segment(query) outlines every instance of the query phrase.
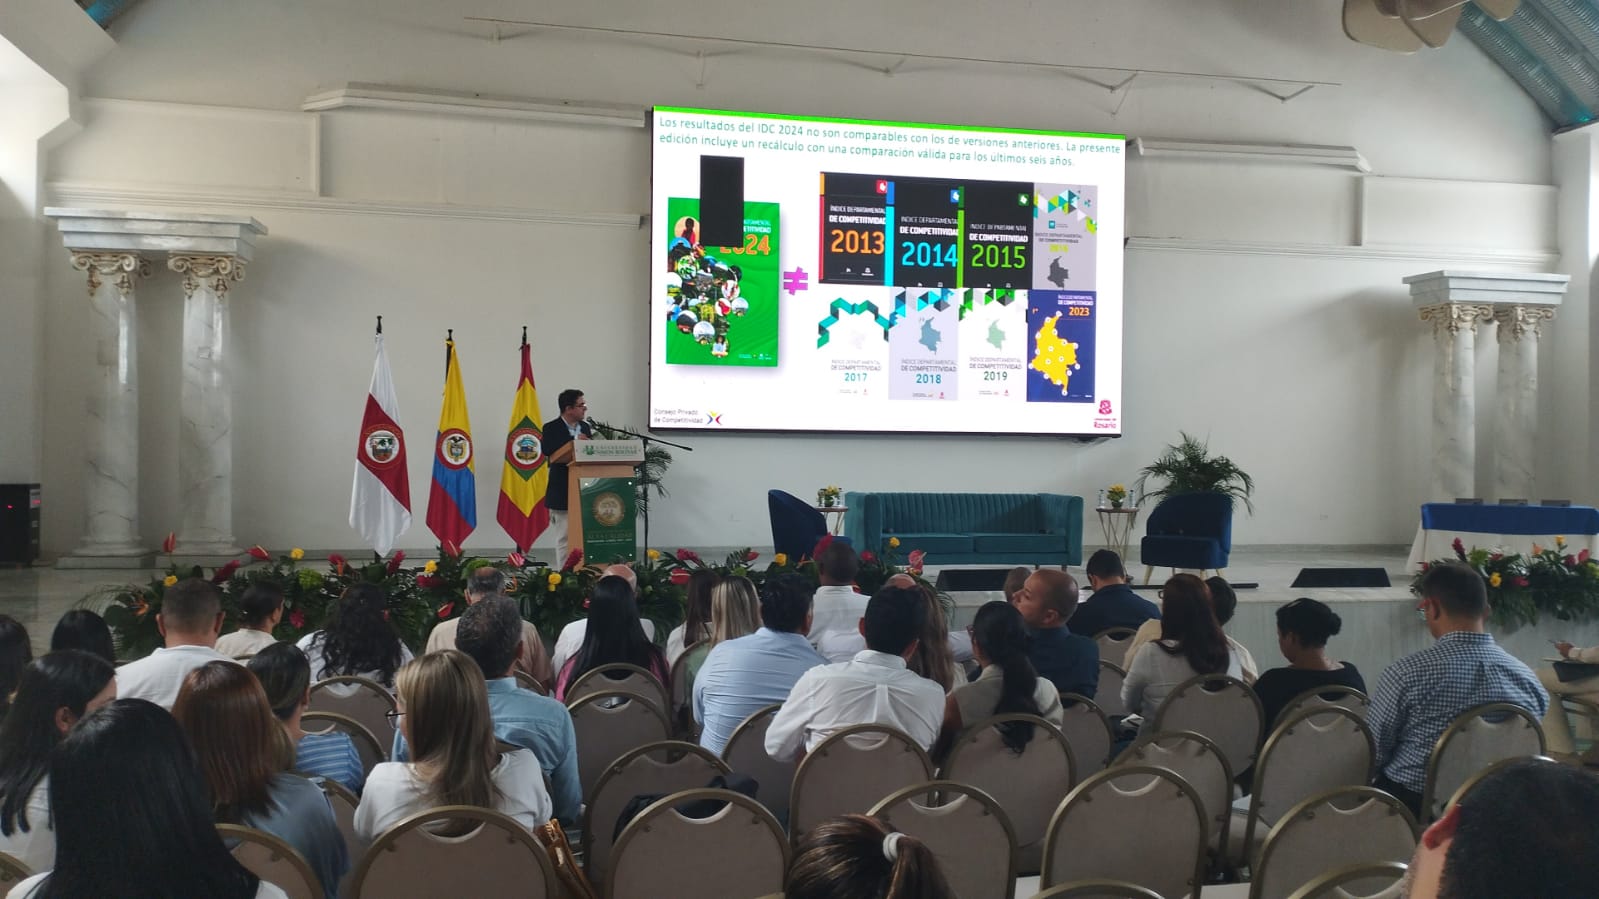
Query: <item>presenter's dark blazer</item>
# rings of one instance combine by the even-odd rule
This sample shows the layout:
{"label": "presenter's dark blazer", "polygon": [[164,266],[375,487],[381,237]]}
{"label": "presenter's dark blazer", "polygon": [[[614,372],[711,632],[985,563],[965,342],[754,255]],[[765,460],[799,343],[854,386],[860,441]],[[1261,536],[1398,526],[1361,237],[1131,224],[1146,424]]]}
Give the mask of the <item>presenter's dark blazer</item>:
{"label": "presenter's dark blazer", "polygon": [[[554,511],[568,511],[568,465],[551,463],[549,467],[549,478],[546,500],[547,508]],[[560,416],[542,426],[543,452],[549,457],[574,440],[566,422]],[[592,429],[586,421],[580,424],[580,429],[584,436],[593,437]]]}

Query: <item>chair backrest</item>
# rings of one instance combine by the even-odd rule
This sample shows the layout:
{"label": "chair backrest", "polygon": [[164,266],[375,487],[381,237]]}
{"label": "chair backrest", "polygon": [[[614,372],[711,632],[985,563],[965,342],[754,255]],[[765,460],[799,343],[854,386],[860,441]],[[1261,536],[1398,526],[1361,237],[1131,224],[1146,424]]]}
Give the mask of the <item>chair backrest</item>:
{"label": "chair backrest", "polygon": [[1002,803],[981,789],[965,783],[943,780],[903,788],[890,794],[869,810],[868,814],[884,819],[892,829],[919,839],[934,854],[955,895],[965,899],[1009,899],[1014,894],[1016,837]]}
{"label": "chair backrest", "polygon": [[790,797],[794,776],[798,765],[798,761],[780,761],[772,758],[765,750],[765,735],[782,704],[774,704],[753,712],[735,728],[722,752],[722,758],[733,771],[753,778],[758,783],[757,798],[781,823],[788,823]]}
{"label": "chair backrest", "polygon": [[19,882],[34,874],[22,861],[9,854],[0,852],[0,889],[7,892]]}
{"label": "chair backrest", "polygon": [[[1404,886],[1403,880],[1408,870],[1408,864],[1396,862],[1382,862],[1355,865],[1329,872],[1316,878],[1291,894],[1287,899],[1400,899]],[[1372,892],[1375,884],[1386,884],[1376,892]]]}
{"label": "chair backrest", "polygon": [[1097,879],[1074,881],[1058,885],[1034,894],[1030,899],[1163,899],[1160,895],[1146,888],[1123,881]]}
{"label": "chair backrest", "polygon": [[664,712],[671,710],[669,689],[650,671],[635,665],[623,663],[613,663],[594,668],[575,679],[566,689],[564,701],[569,705],[587,696],[599,693],[627,693],[637,695],[654,704]]}
{"label": "chair backrest", "polygon": [[[755,800],[730,790],[697,789],[670,795],[644,809],[623,831],[616,842],[602,893],[608,899],[647,899],[695,896],[753,897],[781,893],[789,859],[789,843],[775,817]],[[685,804],[708,800],[726,802],[724,808],[707,818],[688,818],[677,810]]]}
{"label": "chair backrest", "polygon": [[801,499],[781,490],[769,490],[767,494],[770,524],[775,552],[785,554],[795,560],[809,556],[822,536],[827,533],[826,517]]}
{"label": "chair backrest", "polygon": [[859,725],[846,728],[825,739],[799,763],[792,785],[790,804],[790,831],[796,840],[817,823],[843,814],[863,813],[883,797],[902,787],[933,780],[934,769],[926,751],[902,731],[883,725]]}
{"label": "chair backrest", "polygon": [[1194,537],[1209,537],[1219,540],[1223,552],[1231,552],[1231,527],[1234,504],[1232,496],[1220,493],[1171,494],[1162,499],[1147,518],[1146,535],[1178,535]]}
{"label": "chair backrest", "polygon": [[1232,815],[1233,773],[1219,747],[1207,737],[1191,732],[1155,732],[1141,736],[1115,760],[1112,767],[1135,766],[1163,768],[1177,774],[1193,788],[1204,810],[1208,832],[1216,844],[1216,857],[1226,859],[1229,825]]}
{"label": "chair backrest", "polygon": [[232,855],[245,867],[261,879],[282,889],[290,899],[321,899],[325,894],[316,875],[304,857],[280,837],[253,828],[229,824],[218,824],[217,828],[226,844],[231,844]]}
{"label": "chair backrest", "polygon": [[1115,767],[1087,778],[1070,793],[1055,814],[1047,835],[1040,886],[1045,887],[1077,880],[1103,878],[1134,883],[1171,898],[1197,893],[1202,883],[1208,834],[1203,804],[1196,792],[1181,776],[1166,769],[1146,766]]}
{"label": "chair backrest", "polygon": [[1263,724],[1263,708],[1258,696],[1241,680],[1221,674],[1198,675],[1176,686],[1154,714],[1153,731],[1191,731],[1208,737],[1221,748],[1232,770],[1241,774],[1253,764],[1259,750]]}
{"label": "chair backrest", "polygon": [[308,710],[314,712],[332,712],[350,717],[360,723],[375,735],[391,731],[386,714],[398,707],[393,695],[377,681],[355,676],[338,676],[322,679],[311,686]]}
{"label": "chair backrest", "polygon": [[547,687],[531,675],[518,669],[513,671],[513,676],[518,686],[544,696],[550,695]]}
{"label": "chair backrest", "polygon": [[[309,734],[322,734],[337,731],[350,737],[362,764],[364,775],[369,775],[375,765],[388,759],[391,744],[385,744],[379,740],[375,733],[360,722],[350,716],[334,712],[318,712],[308,711],[302,715],[301,724],[303,730]],[[385,731],[392,734],[392,728],[385,723]]]}
{"label": "chair backrest", "polygon": [[[1444,807],[1445,811],[1456,805],[1482,781],[1502,768],[1526,760],[1520,756],[1501,760],[1475,773],[1469,778],[1453,793],[1448,802]],[[1535,756],[1534,759],[1552,764],[1560,764],[1552,758],[1547,756]]]}
{"label": "chair backrest", "polygon": [[1102,657],[1099,661],[1099,677],[1095,695],[1092,700],[1106,716],[1119,717],[1127,715],[1128,711],[1122,697],[1122,689],[1126,676],[1126,669]]}
{"label": "chair backrest", "polygon": [[1275,899],[1289,894],[1327,872],[1354,865],[1381,862],[1409,862],[1417,841],[1417,824],[1410,811],[1400,800],[1373,787],[1345,787],[1313,796],[1295,805],[1273,826],[1265,841],[1253,870],[1250,899]]}
{"label": "chair backrest", "polygon": [[671,720],[674,730],[674,736],[692,742],[697,742],[702,727],[694,718],[692,708],[692,690],[693,680],[689,675],[688,664],[691,656],[701,644],[697,643],[686,647],[671,666],[669,687],[671,706]]}
{"label": "chair backrest", "polygon": [[1545,739],[1538,719],[1525,709],[1509,703],[1488,703],[1468,709],[1456,717],[1441,735],[1431,754],[1427,766],[1422,807],[1423,824],[1440,817],[1446,802],[1470,776],[1503,759],[1543,755],[1546,748]]}
{"label": "chair backrest", "polygon": [[611,763],[635,748],[670,739],[669,721],[660,707],[632,693],[617,692],[591,694],[569,705],[577,748],[580,788],[586,801],[601,776]]}
{"label": "chair backrest", "polygon": [[1282,722],[1267,741],[1255,767],[1245,847],[1253,847],[1287,811],[1309,797],[1344,787],[1365,786],[1371,782],[1375,760],[1375,748],[1371,733],[1361,716],[1343,707],[1328,705],[1311,707]]}
{"label": "chair backrest", "polygon": [[611,763],[600,776],[585,808],[582,823],[582,839],[585,867],[591,879],[598,881],[607,871],[618,819],[634,797],[644,794],[666,794],[707,787],[718,774],[726,775],[731,770],[721,759],[697,745],[679,741],[663,741],[638,747],[626,753]]}
{"label": "chair backrest", "polygon": [[[1069,739],[1049,722],[1032,715],[1008,714],[983,719],[966,728],[957,738],[939,776],[944,780],[966,784],[985,792],[1004,808],[1013,832],[1016,852],[1015,869],[1024,873],[1034,873],[1039,867],[1045,834],[1055,810],[1077,781],[1076,765]],[[1000,727],[1015,722],[1033,724],[1033,735],[1019,755],[1005,745]]]}
{"label": "chair backrest", "polygon": [[1072,749],[1077,782],[1104,769],[1110,763],[1110,756],[1115,743],[1115,734],[1107,714],[1098,703],[1079,694],[1067,693],[1060,696],[1063,707],[1063,721],[1059,727]]}
{"label": "chair backrest", "polygon": [[[358,833],[355,824],[355,815],[359,802],[359,797],[341,784],[323,777],[311,777],[312,781],[322,789],[332,808],[337,827],[352,859],[358,859],[364,842]],[[353,868],[346,872],[340,884],[340,896],[347,895],[347,887],[354,872]]]}
{"label": "chair backrest", "polygon": [[[509,816],[490,809],[462,806],[444,806],[410,815],[377,837],[360,862],[347,895],[353,899],[391,899],[395,897],[438,899],[466,896],[511,896],[554,899],[562,894],[545,850],[530,831]],[[459,836],[443,836],[431,831],[433,826],[448,822],[473,824],[470,830]]]}
{"label": "chair backrest", "polygon": [[1309,709],[1333,706],[1344,708],[1364,719],[1370,706],[1370,700],[1367,694],[1355,688],[1339,685],[1330,685],[1304,691],[1289,701],[1278,714],[1277,723],[1286,722],[1299,712]]}
{"label": "chair backrest", "polygon": [[1135,628],[1123,627],[1111,627],[1096,634],[1093,638],[1099,648],[1099,655],[1101,659],[1119,659],[1124,658],[1127,650],[1137,632]]}

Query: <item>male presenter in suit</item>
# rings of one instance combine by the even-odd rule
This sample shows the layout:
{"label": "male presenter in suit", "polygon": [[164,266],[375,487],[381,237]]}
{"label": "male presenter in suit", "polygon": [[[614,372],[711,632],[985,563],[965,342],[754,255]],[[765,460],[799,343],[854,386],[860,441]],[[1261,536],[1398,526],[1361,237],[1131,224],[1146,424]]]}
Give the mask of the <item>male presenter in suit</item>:
{"label": "male presenter in suit", "polygon": [[[544,425],[542,434],[545,453],[552,457],[563,448],[576,441],[590,439],[593,435],[592,428],[586,420],[587,406],[583,392],[576,389],[565,389],[558,396],[559,416]],[[551,462],[546,500],[547,507],[550,511],[550,523],[556,534],[556,555],[554,565],[558,568],[563,565],[569,553],[568,532],[569,487],[567,464]]]}

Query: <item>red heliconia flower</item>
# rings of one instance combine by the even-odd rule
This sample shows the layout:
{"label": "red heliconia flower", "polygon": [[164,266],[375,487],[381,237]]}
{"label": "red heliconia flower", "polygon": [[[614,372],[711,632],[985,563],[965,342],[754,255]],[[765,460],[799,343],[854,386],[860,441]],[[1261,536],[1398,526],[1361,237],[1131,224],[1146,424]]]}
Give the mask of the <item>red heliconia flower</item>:
{"label": "red heliconia flower", "polygon": [[1530,582],[1528,578],[1523,576],[1519,576],[1514,579],[1514,584],[1518,587],[1527,587]]}
{"label": "red heliconia flower", "polygon": [[1568,567],[1575,567],[1578,563],[1576,556],[1569,554],[1563,558],[1563,564]]}
{"label": "red heliconia flower", "polygon": [[306,623],[306,617],[304,611],[297,608],[290,613],[289,618],[290,624],[297,629],[303,628]]}
{"label": "red heliconia flower", "polygon": [[174,552],[176,543],[175,532],[169,532],[163,541],[161,547],[163,553],[170,554]]}
{"label": "red heliconia flower", "polygon": [[1423,562],[1421,565],[1421,571],[1425,572],[1431,569],[1431,564],[1427,562]]}
{"label": "red heliconia flower", "polygon": [[913,550],[908,555],[908,564],[918,570],[922,569],[924,562],[926,553],[922,550]]}
{"label": "red heliconia flower", "polygon": [[563,562],[561,570],[566,571],[574,570],[584,557],[584,551],[580,548],[576,548],[571,550],[566,558]]}
{"label": "red heliconia flower", "polygon": [[400,568],[406,556],[403,551],[397,551],[387,564],[386,569],[387,574],[392,575],[396,573]]}
{"label": "red heliconia flower", "polygon": [[676,558],[682,562],[692,562],[699,563],[701,560],[697,553],[691,550],[679,548],[676,553]]}
{"label": "red heliconia flower", "polygon": [[416,577],[415,582],[418,587],[429,588],[439,585],[441,581],[437,576],[423,574]]}
{"label": "red heliconia flower", "polygon": [[249,548],[248,553],[250,556],[258,560],[265,561],[269,560],[271,556],[270,552],[258,544]]}
{"label": "red heliconia flower", "polygon": [[445,554],[452,558],[459,558],[462,551],[457,545],[450,541],[443,541],[442,545],[442,549]]}
{"label": "red heliconia flower", "polygon": [[440,607],[437,613],[438,620],[444,620],[448,618],[453,611],[454,606],[454,602],[452,601]]}
{"label": "red heliconia flower", "polygon": [[346,560],[342,555],[335,553],[331,553],[328,557],[329,563],[335,568],[336,572],[340,575],[344,574],[346,564]]}
{"label": "red heliconia flower", "polygon": [[524,567],[526,563],[526,558],[521,552],[513,550],[507,557],[507,561],[512,565],[519,568]]}
{"label": "red heliconia flower", "polygon": [[822,553],[830,546],[834,538],[829,534],[823,536],[817,543],[812,552],[812,558],[819,558]]}
{"label": "red heliconia flower", "polygon": [[241,565],[237,560],[231,560],[218,568],[211,580],[213,584],[220,585],[226,582]]}
{"label": "red heliconia flower", "polygon": [[859,558],[861,562],[869,564],[875,562],[877,558],[875,553],[869,550],[867,550],[860,553]]}
{"label": "red heliconia flower", "polygon": [[750,550],[745,553],[744,561],[748,562],[752,562],[759,558],[759,552],[752,550]]}
{"label": "red heliconia flower", "polygon": [[674,569],[669,576],[671,583],[678,586],[684,586],[690,581],[690,574],[686,570],[680,569]]}
{"label": "red heliconia flower", "polygon": [[1578,553],[1577,558],[1578,563],[1586,563],[1589,559],[1591,555],[1591,551],[1585,547]]}
{"label": "red heliconia flower", "polygon": [[1499,561],[1503,559],[1503,553],[1496,552],[1491,555],[1490,558],[1491,561]]}

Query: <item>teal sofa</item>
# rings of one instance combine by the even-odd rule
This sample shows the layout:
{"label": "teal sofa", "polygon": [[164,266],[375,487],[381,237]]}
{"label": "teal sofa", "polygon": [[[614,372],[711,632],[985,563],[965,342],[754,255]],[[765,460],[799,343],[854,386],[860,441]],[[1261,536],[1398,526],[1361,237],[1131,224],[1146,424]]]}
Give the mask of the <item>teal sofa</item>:
{"label": "teal sofa", "polygon": [[858,549],[876,551],[891,537],[900,538],[899,554],[922,549],[927,564],[1081,564],[1084,501],[1081,496],[1050,494],[918,493],[878,493],[852,492],[845,494],[845,531]]}

